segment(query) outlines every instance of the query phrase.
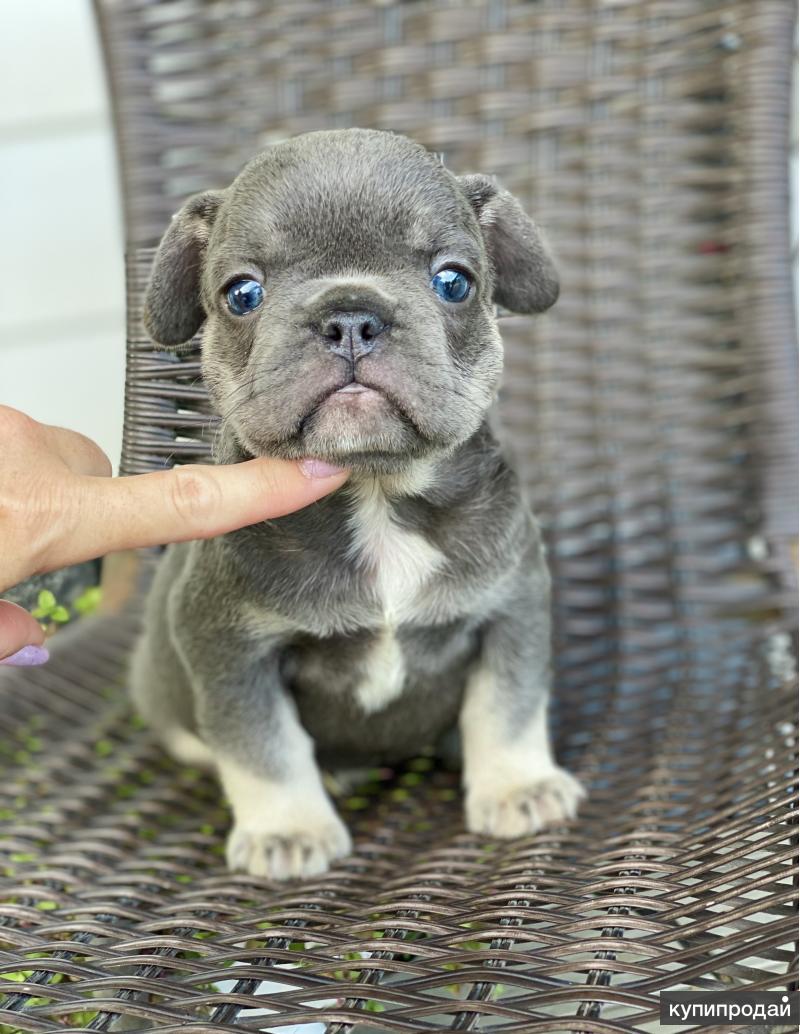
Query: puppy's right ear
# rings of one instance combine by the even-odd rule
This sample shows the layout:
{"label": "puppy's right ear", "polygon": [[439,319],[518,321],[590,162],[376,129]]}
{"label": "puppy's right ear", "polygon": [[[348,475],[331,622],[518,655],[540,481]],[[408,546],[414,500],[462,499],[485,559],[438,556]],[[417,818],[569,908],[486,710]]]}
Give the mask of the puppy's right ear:
{"label": "puppy's right ear", "polygon": [[201,275],[210,231],[224,196],[224,191],[209,191],[192,196],[174,216],[158,247],[144,303],[144,325],[155,343],[173,349],[189,341],[201,326],[206,316],[200,297]]}

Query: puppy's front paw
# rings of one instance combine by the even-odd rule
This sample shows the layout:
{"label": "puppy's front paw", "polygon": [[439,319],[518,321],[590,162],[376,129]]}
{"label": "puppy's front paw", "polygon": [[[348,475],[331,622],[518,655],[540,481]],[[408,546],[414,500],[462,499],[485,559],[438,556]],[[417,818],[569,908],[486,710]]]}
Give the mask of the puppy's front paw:
{"label": "puppy's front paw", "polygon": [[350,835],[342,822],[335,815],[317,824],[288,830],[236,824],[229,835],[226,853],[228,868],[275,880],[287,880],[308,877],[324,873],[332,861],[348,854],[351,849]]}
{"label": "puppy's front paw", "polygon": [[580,802],[586,796],[582,786],[571,774],[559,767],[533,781],[527,782],[516,780],[500,781],[489,787],[476,786],[468,792],[465,803],[467,826],[470,832],[502,838],[512,838],[533,834],[547,827],[562,824],[574,818]]}

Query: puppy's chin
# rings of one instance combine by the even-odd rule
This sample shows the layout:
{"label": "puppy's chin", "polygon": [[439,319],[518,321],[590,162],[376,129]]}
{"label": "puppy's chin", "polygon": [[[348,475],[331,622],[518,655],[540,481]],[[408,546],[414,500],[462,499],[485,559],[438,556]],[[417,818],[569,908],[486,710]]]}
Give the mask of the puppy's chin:
{"label": "puppy's chin", "polygon": [[359,469],[396,470],[420,453],[421,442],[418,434],[397,407],[381,393],[369,388],[351,386],[327,396],[305,420],[300,438],[304,454],[326,459]]}
{"label": "puppy's chin", "polygon": [[215,443],[216,462],[235,462],[243,459],[266,456],[295,460],[310,456],[366,473],[379,474],[395,474],[404,471],[412,461],[441,451],[441,447],[425,439],[395,403],[378,390],[349,386],[328,394],[316,402],[304,418],[286,435],[265,434],[265,427],[236,425],[231,422]]}

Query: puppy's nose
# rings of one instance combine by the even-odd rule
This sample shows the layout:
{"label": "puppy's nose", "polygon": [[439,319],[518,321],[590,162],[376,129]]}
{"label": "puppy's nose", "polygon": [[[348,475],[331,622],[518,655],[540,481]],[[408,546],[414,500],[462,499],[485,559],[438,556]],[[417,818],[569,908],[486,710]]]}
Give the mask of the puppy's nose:
{"label": "puppy's nose", "polygon": [[322,324],[322,335],[329,343],[328,348],[336,354],[355,361],[373,350],[380,334],[386,329],[386,324],[373,312],[333,312]]}

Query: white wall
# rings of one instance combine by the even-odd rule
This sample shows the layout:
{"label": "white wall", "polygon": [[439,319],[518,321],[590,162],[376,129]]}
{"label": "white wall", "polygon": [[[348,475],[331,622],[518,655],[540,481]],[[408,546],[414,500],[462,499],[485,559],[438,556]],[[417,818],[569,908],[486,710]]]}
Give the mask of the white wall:
{"label": "white wall", "polygon": [[89,0],[3,0],[0,35],[0,402],[23,410],[40,420],[75,428],[96,440],[117,466],[120,451],[124,370],[124,282],[122,228],[113,141],[100,52]]}

